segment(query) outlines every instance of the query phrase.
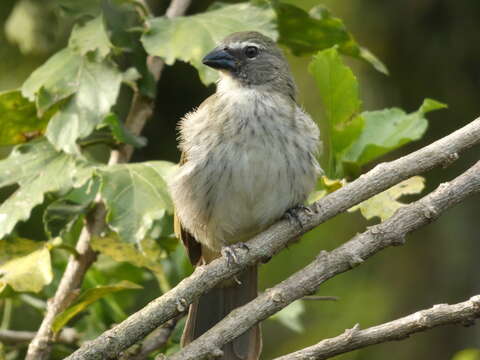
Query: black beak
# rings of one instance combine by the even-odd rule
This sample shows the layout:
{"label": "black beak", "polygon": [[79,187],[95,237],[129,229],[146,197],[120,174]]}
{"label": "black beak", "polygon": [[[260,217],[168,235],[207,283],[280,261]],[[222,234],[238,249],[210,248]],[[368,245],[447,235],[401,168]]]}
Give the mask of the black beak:
{"label": "black beak", "polygon": [[222,49],[220,50],[216,49],[209,53],[203,58],[202,63],[206,65],[215,69],[223,70],[236,71],[236,59],[230,54],[226,50]]}

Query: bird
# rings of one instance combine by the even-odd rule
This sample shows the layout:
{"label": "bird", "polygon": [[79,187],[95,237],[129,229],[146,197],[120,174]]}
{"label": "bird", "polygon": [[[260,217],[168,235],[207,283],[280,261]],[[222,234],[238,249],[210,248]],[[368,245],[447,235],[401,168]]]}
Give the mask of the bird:
{"label": "bird", "polygon": [[[219,75],[216,92],[205,100],[199,107],[182,118],[179,125],[179,148],[182,153],[179,167],[168,183],[175,211],[175,232],[185,245],[190,260],[194,266],[204,265],[224,255],[235,260],[235,248],[269,227],[292,209],[303,205],[322,171],[317,161],[321,146],[318,126],[296,101],[296,86],[288,63],[282,51],[271,38],[257,31],[235,32],[225,38],[202,59],[203,64],[218,71]],[[190,305],[182,340],[182,347],[192,342],[222,319],[232,310],[249,302],[257,296],[257,266],[251,266],[235,278],[221,283]],[[259,358],[262,345],[260,327],[257,325],[222,348],[222,360],[255,360]]]}

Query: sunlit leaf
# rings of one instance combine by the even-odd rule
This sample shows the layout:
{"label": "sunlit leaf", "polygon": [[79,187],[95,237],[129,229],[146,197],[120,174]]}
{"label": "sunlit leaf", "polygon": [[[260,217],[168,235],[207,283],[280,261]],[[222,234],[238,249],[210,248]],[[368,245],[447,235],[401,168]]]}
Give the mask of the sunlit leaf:
{"label": "sunlit leaf", "polygon": [[404,195],[418,194],[425,188],[425,179],[420,176],[414,176],[392,187],[353,207],[348,211],[352,212],[358,209],[367,220],[378,216],[383,222],[390,217],[400,208],[407,205],[400,202],[398,199]]}
{"label": "sunlit leaf", "polygon": [[22,53],[27,54],[47,54],[56,48],[61,41],[64,40],[69,29],[68,20],[59,16],[55,9],[53,1],[20,0],[13,3],[14,7],[5,23],[5,35],[10,42],[17,44]]}
{"label": "sunlit leaf", "polygon": [[365,112],[361,114],[365,121],[365,125],[360,136],[359,136],[342,157],[342,161],[347,162],[353,162],[361,166],[383,155],[412,141],[420,139],[426,131],[428,124],[425,114],[431,111],[446,108],[446,105],[431,99],[426,99],[418,110],[409,114],[398,108],[394,108],[377,111]]}
{"label": "sunlit leaf", "polygon": [[383,73],[387,74],[388,72],[384,64],[365,48],[360,47],[351,34],[346,28],[341,19],[332,16],[330,12],[324,7],[320,5],[313,7],[309,13],[298,7],[293,5],[280,2],[274,2],[274,7],[277,13],[278,19],[278,25],[280,36],[279,43],[283,44],[290,48],[295,55],[309,55],[336,45],[341,53],[364,60],[371,64],[375,69]]}
{"label": "sunlit leaf", "polygon": [[94,250],[112,258],[114,260],[118,262],[127,262],[139,267],[144,267],[150,270],[160,278],[164,276],[164,271],[162,266],[160,260],[165,257],[165,253],[152,238],[146,238],[141,241],[139,246],[129,243],[123,242],[113,233],[108,236],[102,237],[94,237],[91,242],[91,245]]}
{"label": "sunlit leaf", "polygon": [[0,146],[17,144],[28,141],[32,138],[42,134],[48,122],[48,118],[47,114],[40,118],[36,114],[35,104],[31,102],[22,96],[20,91],[16,90],[0,93]]}
{"label": "sunlit leaf", "polygon": [[465,349],[463,350],[458,352],[453,356],[451,360],[480,360],[480,349]]}
{"label": "sunlit leaf", "polygon": [[317,183],[316,190],[310,194],[307,200],[307,204],[310,204],[319,200],[325,196],[337,190],[346,185],[346,179],[331,179],[326,176],[321,176]]}
{"label": "sunlit leaf", "polygon": [[50,253],[45,243],[21,238],[9,239],[0,242],[0,292],[2,292],[6,285],[10,285],[15,291],[22,292],[39,292],[43,287],[51,282],[53,278],[51,266]]}
{"label": "sunlit leaf", "polygon": [[110,41],[104,22],[103,16],[97,16],[97,17],[81,25],[76,24],[73,29],[70,37],[68,46],[75,51],[82,55],[85,55],[90,52],[96,52],[99,57],[104,58],[109,54],[113,46]]}
{"label": "sunlit leaf", "polygon": [[100,286],[86,290],[83,294],[81,294],[75,303],[60,314],[56,316],[52,328],[55,333],[60,330],[76,315],[87,308],[91,304],[105,296],[105,295],[123,290],[134,289],[141,289],[141,286],[129,281],[122,281],[116,284],[104,286]]}
{"label": "sunlit leaf", "polygon": [[278,35],[275,26],[275,12],[271,7],[256,5],[247,2],[236,4],[215,6],[214,10],[190,16],[178,17],[170,19],[163,17],[156,18],[150,21],[148,30],[142,37],[143,44],[148,53],[158,56],[163,58],[168,65],[173,64],[177,59],[190,63],[198,70],[201,80],[206,84],[214,82],[218,77],[217,73],[201,63],[201,59],[216,46],[218,42],[231,33],[241,31],[254,30],[276,39]]}
{"label": "sunlit leaf", "polygon": [[166,213],[173,213],[173,206],[167,188],[166,179],[175,167],[173,163],[161,161],[133,164],[123,164],[106,167],[98,172],[101,182],[101,195],[108,209],[108,223],[111,229],[118,233],[122,241],[139,244],[149,232],[155,221],[160,220]]}
{"label": "sunlit leaf", "polygon": [[48,124],[46,132],[46,136],[55,147],[69,153],[79,152],[75,140],[88,136],[110,111],[117,99],[122,79],[122,75],[110,61],[96,62],[80,55],[69,48],[65,48],[53,56],[43,65],[31,74],[22,87],[22,94],[31,100],[35,100],[40,114],[59,101],[70,97],[65,103],[61,105],[59,110],[52,118]]}
{"label": "sunlit leaf", "polygon": [[283,325],[293,331],[301,334],[304,330],[304,326],[301,321],[301,317],[305,312],[305,307],[303,301],[299,300],[290,304],[274,315],[270,319],[278,321]]}
{"label": "sunlit leaf", "polygon": [[314,77],[320,93],[324,107],[327,122],[329,127],[330,155],[330,162],[327,171],[327,175],[332,178],[339,178],[343,177],[343,170],[341,162],[341,155],[359,136],[364,126],[364,119],[358,115],[360,109],[361,103],[358,92],[358,83],[350,68],[344,65],[336,49],[332,48],[320,52],[315,56],[309,66],[309,71]]}
{"label": "sunlit leaf", "polygon": [[48,142],[43,139],[41,140],[19,145],[14,149],[8,158],[0,161],[0,187],[14,184],[18,184],[19,188],[4,202],[0,206],[0,239],[11,232],[17,222],[28,219],[31,211],[35,206],[42,203],[46,193],[64,193],[75,187],[81,186],[90,176],[92,171],[89,165],[85,162],[69,155],[55,151]]}

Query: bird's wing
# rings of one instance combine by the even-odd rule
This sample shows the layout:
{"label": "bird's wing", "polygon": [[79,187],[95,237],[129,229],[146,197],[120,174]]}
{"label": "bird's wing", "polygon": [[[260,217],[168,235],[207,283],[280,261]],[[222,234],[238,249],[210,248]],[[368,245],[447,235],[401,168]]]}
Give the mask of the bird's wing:
{"label": "bird's wing", "polygon": [[[181,223],[178,217],[174,213],[174,231],[176,235],[183,243],[187,251],[188,256],[192,264],[193,265],[197,265],[201,259],[202,253],[202,248],[200,243],[196,241],[193,235],[192,235],[182,227]],[[180,166],[186,163],[187,160],[184,152],[182,152],[180,160]]]}

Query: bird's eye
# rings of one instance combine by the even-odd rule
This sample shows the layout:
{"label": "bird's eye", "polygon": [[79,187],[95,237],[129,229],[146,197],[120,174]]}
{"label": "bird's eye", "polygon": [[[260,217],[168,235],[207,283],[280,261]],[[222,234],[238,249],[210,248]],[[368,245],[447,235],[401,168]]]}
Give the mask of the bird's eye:
{"label": "bird's eye", "polygon": [[247,46],[244,51],[246,56],[249,58],[253,58],[257,56],[258,54],[258,48],[255,46]]}

